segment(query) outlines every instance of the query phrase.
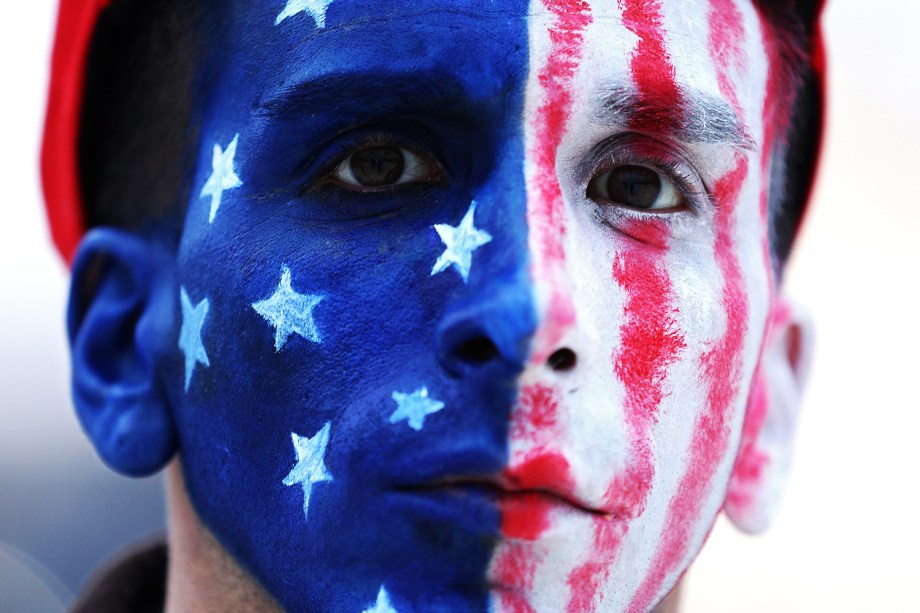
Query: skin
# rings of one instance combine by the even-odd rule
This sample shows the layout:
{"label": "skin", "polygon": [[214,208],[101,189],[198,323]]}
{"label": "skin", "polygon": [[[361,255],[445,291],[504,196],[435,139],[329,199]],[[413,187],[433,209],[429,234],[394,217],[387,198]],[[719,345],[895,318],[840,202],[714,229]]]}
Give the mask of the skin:
{"label": "skin", "polygon": [[[738,461],[757,455],[757,435],[769,409],[770,372],[761,359],[766,341],[781,343],[783,330],[769,334],[777,303],[764,203],[772,129],[767,53],[758,14],[749,3],[723,1],[470,3],[396,3],[383,13],[378,3],[335,0],[325,15],[325,28],[304,12],[274,23],[281,8],[265,2],[230,2],[206,24],[210,53],[199,83],[201,145],[178,253],[158,261],[154,284],[173,298],[155,312],[162,329],[150,343],[150,361],[182,463],[169,468],[172,560],[168,610],[365,610],[384,587],[398,611],[676,611],[680,578],[698,552],[732,487],[735,516],[756,515],[758,481],[731,474]],[[283,337],[260,310],[286,276],[297,294],[313,296],[311,330]],[[409,157],[413,171],[374,190],[353,182],[353,156],[374,146]],[[437,225],[458,227],[474,201],[474,227],[488,234],[472,251],[468,276],[455,267],[432,271],[446,247]],[[330,436],[308,501],[299,482],[290,483],[298,438],[316,440],[327,424]],[[624,199],[609,190],[609,173],[638,167],[659,182],[650,201]],[[423,388],[443,406],[416,425],[394,418],[395,396]],[[185,338],[180,295],[197,308],[203,355],[178,350],[174,339]],[[218,208],[213,205],[215,146],[234,155]],[[788,352],[777,351],[777,364],[788,369]]]}

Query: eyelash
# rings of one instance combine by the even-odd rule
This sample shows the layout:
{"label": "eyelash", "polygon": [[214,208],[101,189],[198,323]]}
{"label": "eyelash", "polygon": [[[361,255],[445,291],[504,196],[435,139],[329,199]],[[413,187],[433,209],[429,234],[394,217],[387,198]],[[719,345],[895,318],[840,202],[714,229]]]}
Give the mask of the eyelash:
{"label": "eyelash", "polygon": [[[599,222],[612,226],[625,219],[688,219],[711,208],[712,201],[700,176],[678,149],[643,135],[630,133],[619,135],[598,145],[589,157],[588,172],[578,172],[582,194],[594,209]],[[443,156],[439,155],[430,135],[419,126],[407,122],[398,124],[395,130],[388,125],[382,129],[378,126],[351,131],[335,139],[308,162],[305,166],[314,166],[315,170],[304,175],[308,177],[299,191],[299,196],[328,187],[360,197],[391,194],[399,191],[446,185],[448,174]],[[439,180],[431,182],[409,182],[379,189],[351,190],[338,184],[332,174],[351,156],[362,149],[376,146],[396,146],[433,161],[441,172]],[[601,203],[588,195],[589,184],[596,178],[620,165],[637,165],[652,169],[671,182],[683,198],[685,206],[670,210],[642,210],[612,203]],[[322,164],[314,165],[316,159],[323,159]]]}
{"label": "eyelash", "polygon": [[[442,181],[446,179],[447,174],[442,156],[432,153],[431,139],[419,127],[410,125],[400,125],[399,134],[395,130],[351,131],[351,136],[347,135],[336,139],[304,166],[310,166],[317,157],[325,160],[312,172],[304,173],[309,177],[300,191],[301,196],[311,191],[336,184],[331,174],[351,155],[363,149],[378,146],[394,146],[406,149],[416,155],[431,159],[437,164],[442,173]],[[431,185],[431,183],[408,183],[381,190],[351,191],[362,194],[385,193],[421,186]],[[408,139],[404,133],[409,133]]]}
{"label": "eyelash", "polygon": [[[684,160],[682,155],[666,145],[635,134],[625,134],[616,137],[598,146],[591,157],[593,161],[588,172],[582,174],[579,183],[587,187],[595,178],[622,165],[637,165],[655,170],[671,181],[685,199],[692,213],[699,213],[711,202],[708,193],[702,180],[690,164]],[[604,206],[594,203],[599,208],[616,208],[624,214],[645,217],[650,215],[661,216],[669,211],[641,211],[627,207]],[[585,198],[592,201],[585,190]]]}

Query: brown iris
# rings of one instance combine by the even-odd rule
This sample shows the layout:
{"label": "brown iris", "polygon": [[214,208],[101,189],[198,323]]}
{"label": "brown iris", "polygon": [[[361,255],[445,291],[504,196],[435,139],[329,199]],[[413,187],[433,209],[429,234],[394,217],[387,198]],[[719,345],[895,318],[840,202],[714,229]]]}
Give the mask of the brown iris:
{"label": "brown iris", "polygon": [[642,166],[632,165],[621,165],[612,170],[609,174],[606,187],[609,199],[618,204],[640,209],[648,209],[653,207],[661,194],[662,190],[662,184],[660,176],[656,171]]}
{"label": "brown iris", "polygon": [[405,170],[405,158],[399,147],[382,145],[369,147],[356,152],[350,156],[349,165],[352,175],[361,186],[370,187],[382,187],[396,184],[402,176]]}

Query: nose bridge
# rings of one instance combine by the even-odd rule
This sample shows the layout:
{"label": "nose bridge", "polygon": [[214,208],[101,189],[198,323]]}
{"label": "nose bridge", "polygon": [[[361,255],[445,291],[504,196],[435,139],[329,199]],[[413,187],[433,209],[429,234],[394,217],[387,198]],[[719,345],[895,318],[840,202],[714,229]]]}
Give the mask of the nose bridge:
{"label": "nose bridge", "polygon": [[532,281],[527,219],[527,194],[524,171],[524,146],[519,124],[513,126],[510,122],[502,128],[504,135],[493,166],[486,179],[474,189],[475,225],[490,234],[491,242],[475,252],[467,287],[448,308],[437,328],[438,355],[443,366],[453,376],[462,376],[474,370],[490,369],[505,376],[512,376],[522,370],[527,360],[537,323],[535,294]]}

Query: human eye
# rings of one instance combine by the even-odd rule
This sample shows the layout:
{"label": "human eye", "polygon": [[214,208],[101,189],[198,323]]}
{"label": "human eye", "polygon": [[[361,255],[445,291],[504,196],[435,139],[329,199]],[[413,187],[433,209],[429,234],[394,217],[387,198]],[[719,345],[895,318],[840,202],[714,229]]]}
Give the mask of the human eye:
{"label": "human eye", "polygon": [[683,155],[664,144],[637,136],[627,136],[613,140],[598,152],[588,180],[585,195],[603,211],[613,209],[651,214],[667,214],[682,211],[696,211],[702,206],[706,191],[699,176]]}
{"label": "human eye", "polygon": [[616,205],[644,211],[664,212],[678,210],[687,207],[687,200],[683,193],[665,173],[653,167],[639,164],[620,164],[594,176],[588,184],[587,196],[600,205]]}
{"label": "human eye", "polygon": [[385,191],[415,184],[430,184],[442,182],[444,173],[441,165],[430,154],[393,142],[377,139],[359,143],[347,149],[329,173],[321,179],[320,183],[332,184],[346,190],[358,192],[374,192]]}

